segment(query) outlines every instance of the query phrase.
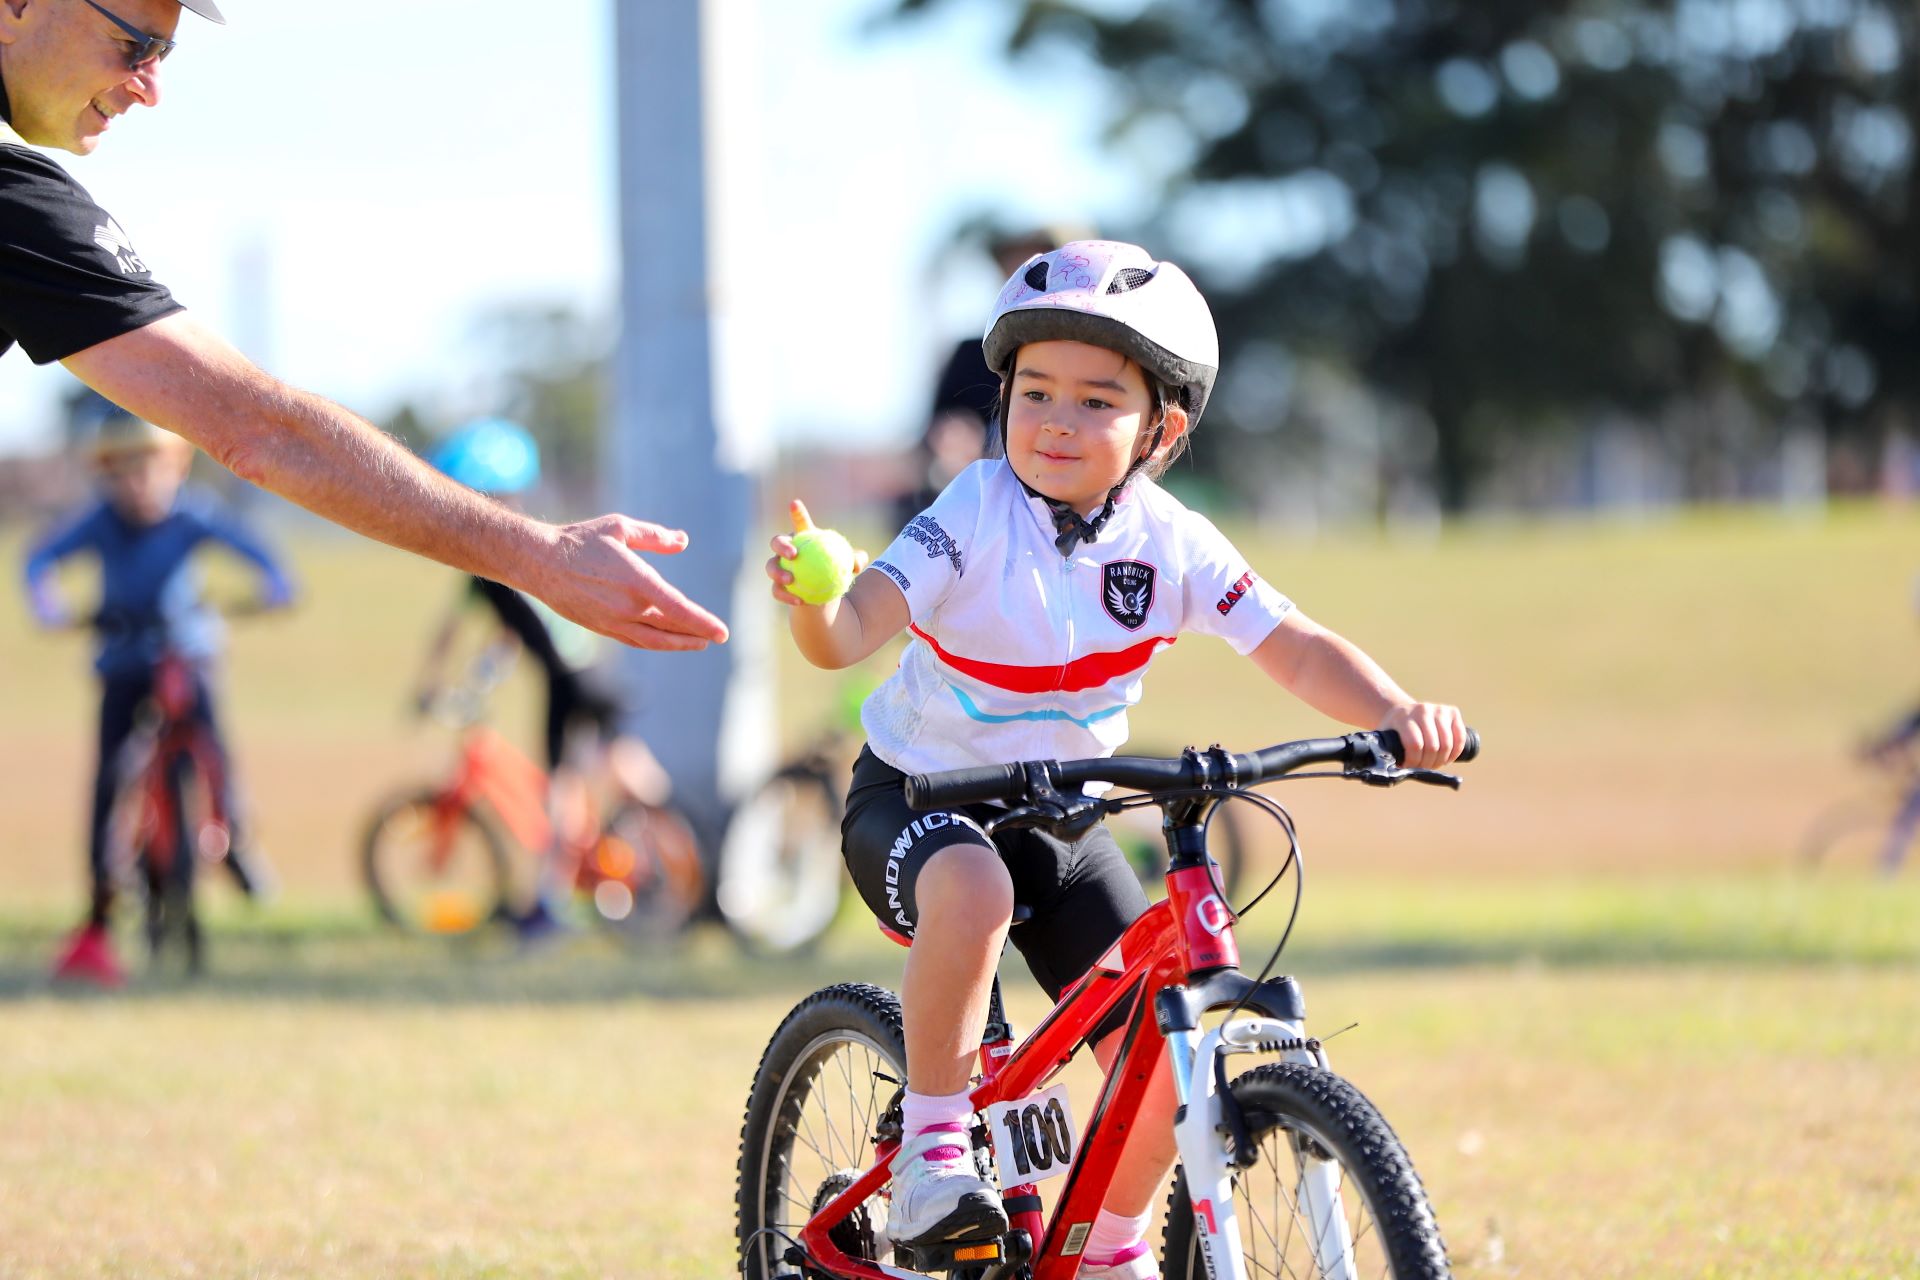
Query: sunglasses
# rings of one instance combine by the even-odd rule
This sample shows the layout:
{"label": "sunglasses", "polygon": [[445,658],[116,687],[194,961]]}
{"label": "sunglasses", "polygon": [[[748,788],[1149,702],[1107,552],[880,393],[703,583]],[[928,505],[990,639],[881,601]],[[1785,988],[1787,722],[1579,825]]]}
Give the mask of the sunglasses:
{"label": "sunglasses", "polygon": [[93,0],[84,0],[88,5],[106,17],[134,41],[128,52],[128,69],[136,69],[149,62],[156,62],[165,58],[174,50],[176,42],[172,39],[151,35],[134,26]]}

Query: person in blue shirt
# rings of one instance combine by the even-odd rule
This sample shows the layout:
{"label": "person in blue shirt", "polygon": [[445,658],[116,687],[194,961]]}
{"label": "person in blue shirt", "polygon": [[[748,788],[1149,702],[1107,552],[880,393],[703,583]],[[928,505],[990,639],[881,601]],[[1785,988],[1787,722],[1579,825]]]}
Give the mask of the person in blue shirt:
{"label": "person in blue shirt", "polygon": [[[263,869],[244,846],[212,693],[212,666],[224,644],[224,628],[218,613],[203,600],[193,557],[203,543],[219,543],[248,563],[258,575],[260,607],[283,608],[292,602],[293,586],[277,559],[256,535],[206,495],[183,487],[191,463],[193,447],[177,436],[105,404],[91,446],[101,499],[56,525],[31,545],[25,562],[25,584],[34,618],[44,628],[91,624],[96,634],[94,664],[101,688],[97,762],[89,825],[90,908],[86,922],[61,951],[55,976],[117,986],[124,978],[106,931],[113,893],[105,833],[116,787],[115,762],[151,689],[155,664],[165,649],[189,660],[195,675],[195,718],[206,728],[221,765],[213,772],[230,825],[227,864],[249,895],[261,888]],[[96,611],[77,615],[62,602],[53,582],[54,567],[75,556],[89,556],[98,562],[101,587]]]}

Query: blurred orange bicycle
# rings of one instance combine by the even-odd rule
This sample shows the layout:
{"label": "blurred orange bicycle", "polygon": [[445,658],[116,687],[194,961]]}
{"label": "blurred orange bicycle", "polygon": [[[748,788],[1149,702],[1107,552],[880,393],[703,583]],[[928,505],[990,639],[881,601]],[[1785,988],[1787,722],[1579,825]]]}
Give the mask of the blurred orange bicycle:
{"label": "blurred orange bicycle", "polygon": [[512,846],[529,859],[565,855],[575,863],[574,897],[582,913],[628,941],[653,941],[679,933],[703,902],[706,884],[697,842],[686,820],[670,807],[625,797],[603,824],[593,804],[571,834],[556,829],[549,774],[486,722],[488,697],[505,674],[505,663],[483,658],[462,685],[443,691],[420,708],[422,713],[460,731],[460,749],[450,776],[438,783],[408,789],[378,806],[366,828],[361,854],[363,878],[382,918],[408,932],[449,936],[467,935],[492,922],[513,922],[524,914],[515,903]]}

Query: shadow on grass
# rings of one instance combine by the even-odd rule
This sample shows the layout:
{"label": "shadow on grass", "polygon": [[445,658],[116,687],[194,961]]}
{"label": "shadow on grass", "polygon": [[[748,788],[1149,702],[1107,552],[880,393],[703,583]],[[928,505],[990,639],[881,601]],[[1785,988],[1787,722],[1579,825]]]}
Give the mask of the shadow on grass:
{"label": "shadow on grass", "polygon": [[[46,919],[0,919],[0,1002],[36,999],[327,1001],[433,1005],[708,1001],[802,994],[835,982],[862,980],[897,986],[903,955],[862,921],[845,920],[816,953],[770,959],[744,956],[719,927],[701,926],[673,944],[629,948],[598,934],[571,935],[527,953],[501,932],[454,941],[401,937],[354,913],[289,913],[219,918],[209,932],[207,972],[189,980],[173,965],[137,974],[114,994],[54,984],[46,971],[63,933]],[[1868,929],[1849,899],[1817,904],[1774,897],[1771,909],[1712,895],[1713,911],[1692,910],[1669,894],[1661,911],[1595,907],[1588,893],[1575,912],[1551,896],[1487,908],[1485,894],[1475,900],[1481,916],[1461,907],[1363,920],[1351,905],[1305,922],[1277,968],[1310,978],[1380,971],[1518,967],[1568,968],[1663,966],[1920,966],[1920,929],[1909,927],[1908,902],[1873,899],[1880,922]],[[1255,922],[1241,936],[1243,963],[1251,973],[1265,964],[1276,937]],[[123,955],[138,954],[130,936],[120,939]],[[1649,894],[1622,894],[1620,903],[1642,903]],[[1017,956],[1004,969],[1026,980]]]}
{"label": "shadow on grass", "polygon": [[51,980],[49,967],[62,941],[62,931],[0,921],[0,1002],[28,999],[114,1000],[173,999],[361,1002],[432,1005],[607,1002],[628,1000],[695,1001],[742,998],[779,991],[803,992],[841,980],[898,981],[899,960],[878,951],[826,946],[814,954],[762,960],[742,955],[718,928],[700,927],[675,943],[631,947],[593,934],[568,935],[524,951],[507,934],[455,941],[407,938],[363,925],[327,922],[299,928],[221,927],[209,931],[204,972],[189,978],[176,955],[150,967],[130,936],[117,939],[131,974],[125,986],[113,991]]}

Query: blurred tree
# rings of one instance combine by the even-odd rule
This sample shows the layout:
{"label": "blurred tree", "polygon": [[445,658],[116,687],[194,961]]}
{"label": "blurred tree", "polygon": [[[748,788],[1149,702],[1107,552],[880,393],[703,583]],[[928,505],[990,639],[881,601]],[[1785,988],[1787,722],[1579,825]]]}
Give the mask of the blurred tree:
{"label": "blurred tree", "polygon": [[[1012,10],[1008,50],[1024,67],[1075,50],[1109,74],[1109,137],[1116,174],[1162,181],[1164,196],[1147,232],[1197,272],[1215,305],[1226,347],[1219,419],[1195,441],[1202,465],[1250,484],[1241,450],[1291,409],[1295,369],[1318,361],[1342,365],[1430,418],[1433,475],[1444,507],[1459,509],[1506,438],[1622,410],[1703,439],[1673,441],[1678,457],[1714,445],[1708,415],[1671,409],[1736,394],[1771,420],[1790,409],[1824,422],[1836,443],[1861,442],[1914,408],[1917,384],[1915,212],[1916,10],[1909,2],[1842,0],[894,0],[893,17],[968,1]],[[1010,146],[1010,164],[1045,163]]]}
{"label": "blurred tree", "polygon": [[385,431],[392,435],[416,453],[424,453],[436,434],[428,420],[412,401],[404,401],[388,415],[385,421],[380,424]]}

